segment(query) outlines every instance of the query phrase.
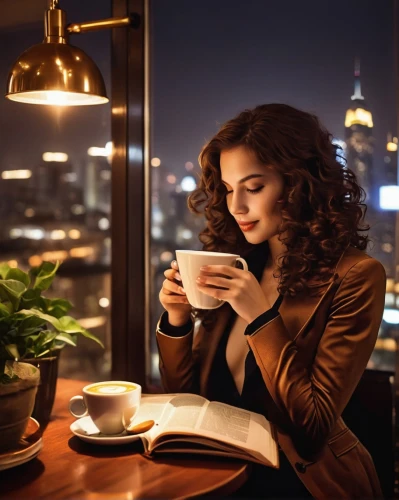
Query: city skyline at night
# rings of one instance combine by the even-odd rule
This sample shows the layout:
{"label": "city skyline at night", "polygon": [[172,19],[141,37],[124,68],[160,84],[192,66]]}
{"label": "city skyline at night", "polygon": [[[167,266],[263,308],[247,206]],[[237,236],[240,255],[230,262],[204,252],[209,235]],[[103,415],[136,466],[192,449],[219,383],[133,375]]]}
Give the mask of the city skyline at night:
{"label": "city skyline at night", "polygon": [[[392,9],[391,1],[376,5],[372,0],[330,1],[322,3],[312,0],[303,3],[291,2],[288,9],[276,2],[267,4],[252,0],[246,2],[219,0],[215,3],[209,0],[196,3],[179,0],[171,3],[154,0],[152,4],[152,93],[151,98],[152,120],[151,156],[156,156],[174,173],[182,172],[188,160],[198,167],[197,158],[203,145],[217,130],[222,123],[243,109],[267,102],[285,102],[316,114],[336,138],[344,137],[344,116],[353,87],[353,66],[355,57],[360,57],[362,64],[362,86],[375,120],[375,158],[377,166],[383,159],[387,133],[396,134],[394,82]],[[110,138],[110,105],[57,111],[12,103],[2,99],[0,103],[0,118],[2,153],[0,160],[0,170],[38,163],[44,151],[65,151],[74,163],[84,161],[89,146],[103,147]],[[41,22],[17,37],[10,31],[0,32],[0,41],[14,49],[4,52],[0,64],[0,79],[5,82],[8,70],[19,53],[42,38]],[[110,65],[109,34],[94,33],[72,38],[70,42],[83,48],[94,58],[102,71],[110,94]],[[78,22],[92,16],[89,5],[81,6],[77,0],[70,0],[67,14]],[[109,0],[99,0],[96,4],[96,16],[100,18],[109,16]],[[85,128],[85,134],[79,133],[80,127]]]}

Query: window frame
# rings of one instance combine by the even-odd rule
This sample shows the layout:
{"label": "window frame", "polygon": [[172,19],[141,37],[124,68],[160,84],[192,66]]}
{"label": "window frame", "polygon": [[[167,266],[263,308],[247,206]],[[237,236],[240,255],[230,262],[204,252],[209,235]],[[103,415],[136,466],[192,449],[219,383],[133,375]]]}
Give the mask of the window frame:
{"label": "window frame", "polygon": [[150,308],[150,204],[151,184],[149,162],[149,139],[150,135],[149,104],[149,59],[150,55],[149,36],[149,0],[112,0],[112,16],[124,16],[134,12],[140,15],[140,26],[136,29],[114,29],[112,35],[111,59],[112,103],[111,129],[113,145],[112,174],[112,244],[111,285],[112,307],[111,321],[112,333],[112,379],[131,380],[140,384],[146,391],[148,370],[150,366],[149,340]]}

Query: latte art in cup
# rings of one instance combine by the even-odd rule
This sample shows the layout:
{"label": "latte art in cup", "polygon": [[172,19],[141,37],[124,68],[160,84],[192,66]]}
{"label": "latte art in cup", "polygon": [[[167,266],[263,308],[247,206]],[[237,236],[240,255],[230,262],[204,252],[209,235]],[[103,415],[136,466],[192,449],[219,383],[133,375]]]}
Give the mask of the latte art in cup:
{"label": "latte art in cup", "polygon": [[135,390],[138,388],[133,384],[106,384],[98,383],[100,384],[90,386],[87,390],[88,392],[102,394],[119,394]]}
{"label": "latte art in cup", "polygon": [[114,435],[122,433],[130,424],[133,418],[139,409],[141,396],[141,385],[126,381],[104,381],[87,385],[83,389],[83,395],[79,395],[72,397],[69,403],[69,412],[76,418],[80,418],[89,416],[101,433],[109,435]]}

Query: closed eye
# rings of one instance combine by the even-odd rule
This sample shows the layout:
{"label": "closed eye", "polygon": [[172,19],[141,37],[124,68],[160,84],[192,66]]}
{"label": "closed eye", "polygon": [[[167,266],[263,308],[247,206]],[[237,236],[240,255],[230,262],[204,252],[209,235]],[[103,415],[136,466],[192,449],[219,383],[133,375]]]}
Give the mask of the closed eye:
{"label": "closed eye", "polygon": [[[247,188],[246,190],[248,193],[255,194],[260,192],[264,187],[265,186],[260,186],[260,187],[253,189],[251,189]],[[232,191],[234,190],[229,190],[231,191],[226,191],[226,196],[234,192]]]}
{"label": "closed eye", "polygon": [[255,193],[259,193],[264,187],[265,186],[260,186],[260,187],[253,189],[249,189],[248,187],[247,192],[255,194]]}

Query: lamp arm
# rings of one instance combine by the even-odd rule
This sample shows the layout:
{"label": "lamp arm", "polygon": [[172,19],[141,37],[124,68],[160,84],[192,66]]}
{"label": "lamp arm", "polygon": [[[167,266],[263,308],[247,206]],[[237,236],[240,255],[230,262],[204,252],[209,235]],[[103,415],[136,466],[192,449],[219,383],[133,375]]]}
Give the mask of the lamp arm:
{"label": "lamp arm", "polygon": [[[73,34],[78,33],[82,33],[92,31],[97,31],[103,29],[108,29],[120,27],[124,27],[129,26],[134,28],[138,28],[140,24],[140,17],[137,13],[133,13],[126,17],[117,17],[80,23],[72,23],[67,25],[66,28],[67,32]],[[54,2],[58,3],[58,0],[51,0]]]}

